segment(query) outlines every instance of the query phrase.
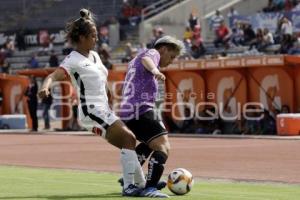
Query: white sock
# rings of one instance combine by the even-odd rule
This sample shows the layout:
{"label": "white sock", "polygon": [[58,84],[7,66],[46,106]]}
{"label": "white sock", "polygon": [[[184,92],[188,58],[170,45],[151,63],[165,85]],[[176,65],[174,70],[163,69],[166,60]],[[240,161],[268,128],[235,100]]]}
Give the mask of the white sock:
{"label": "white sock", "polygon": [[137,158],[137,155],[136,158],[136,168],[134,177],[135,183],[139,188],[144,188],[146,184],[146,181],[145,176],[143,172],[143,170]]}
{"label": "white sock", "polygon": [[121,160],[123,175],[124,186],[122,187],[127,188],[130,184],[134,184],[134,177],[136,169],[136,161],[137,157],[135,151],[127,149],[122,149],[121,152]]}

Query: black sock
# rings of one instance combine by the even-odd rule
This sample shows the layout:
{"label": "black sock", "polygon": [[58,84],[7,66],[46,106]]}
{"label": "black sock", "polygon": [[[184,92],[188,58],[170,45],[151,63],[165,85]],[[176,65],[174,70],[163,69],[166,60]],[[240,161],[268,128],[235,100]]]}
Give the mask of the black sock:
{"label": "black sock", "polygon": [[150,158],[148,166],[148,171],[146,187],[156,187],[156,186],[160,179],[163,173],[164,169],[164,164],[165,164],[168,157],[164,152],[158,151],[154,151]]}
{"label": "black sock", "polygon": [[145,162],[151,153],[152,152],[152,148],[151,150],[145,143],[141,143],[138,145],[137,146],[135,150],[138,157],[138,159],[141,165],[142,166]]}

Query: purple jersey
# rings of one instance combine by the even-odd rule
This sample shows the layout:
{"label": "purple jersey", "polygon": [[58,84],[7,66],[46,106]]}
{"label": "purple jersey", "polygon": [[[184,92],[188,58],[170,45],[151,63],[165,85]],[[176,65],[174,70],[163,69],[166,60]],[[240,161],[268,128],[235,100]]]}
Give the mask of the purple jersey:
{"label": "purple jersey", "polygon": [[159,62],[160,58],[160,55],[158,51],[154,49],[146,49],[140,53],[129,63],[128,70],[126,76],[122,94],[122,99],[120,117],[125,120],[129,120],[134,118],[150,110],[154,107],[155,100],[158,89],[158,85],[157,81],[152,73],[145,68],[141,61],[141,57],[147,57],[151,58],[155,65],[158,67]]}

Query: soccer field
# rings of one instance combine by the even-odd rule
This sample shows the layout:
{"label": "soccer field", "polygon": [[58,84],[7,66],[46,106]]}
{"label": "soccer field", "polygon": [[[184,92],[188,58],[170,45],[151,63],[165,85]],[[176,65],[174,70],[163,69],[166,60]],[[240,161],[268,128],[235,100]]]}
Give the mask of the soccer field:
{"label": "soccer field", "polygon": [[[0,199],[7,200],[75,200],[112,199],[116,200],[125,198],[121,196],[121,189],[117,182],[119,174],[89,172],[87,171],[77,171],[57,169],[46,169],[0,166]],[[192,190],[189,194],[182,196],[173,195],[166,189],[163,191],[170,194],[172,198],[179,200],[298,200],[300,195],[300,185],[277,184],[238,182],[214,181],[200,180],[196,179]]]}

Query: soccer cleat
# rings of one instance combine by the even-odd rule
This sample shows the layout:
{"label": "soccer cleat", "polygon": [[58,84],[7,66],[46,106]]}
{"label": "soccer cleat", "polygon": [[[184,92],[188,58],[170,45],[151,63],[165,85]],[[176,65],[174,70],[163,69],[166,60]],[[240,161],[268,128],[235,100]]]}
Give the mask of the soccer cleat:
{"label": "soccer cleat", "polygon": [[157,188],[153,187],[149,187],[144,189],[140,192],[139,196],[142,197],[158,198],[168,198],[170,197],[166,194],[160,192],[162,191],[157,190]]}
{"label": "soccer cleat", "polygon": [[166,181],[159,181],[156,186],[157,190],[160,190],[166,187],[167,184]]}
{"label": "soccer cleat", "polygon": [[[156,186],[157,191],[158,190],[161,190],[166,187],[167,184],[166,181],[159,181]],[[124,185],[123,181],[123,178],[120,178],[118,181],[123,188],[123,183]]]}
{"label": "soccer cleat", "polygon": [[142,189],[139,188],[133,184],[130,184],[127,188],[123,188],[122,195],[122,196],[126,196],[133,197],[140,196],[140,193]]}

